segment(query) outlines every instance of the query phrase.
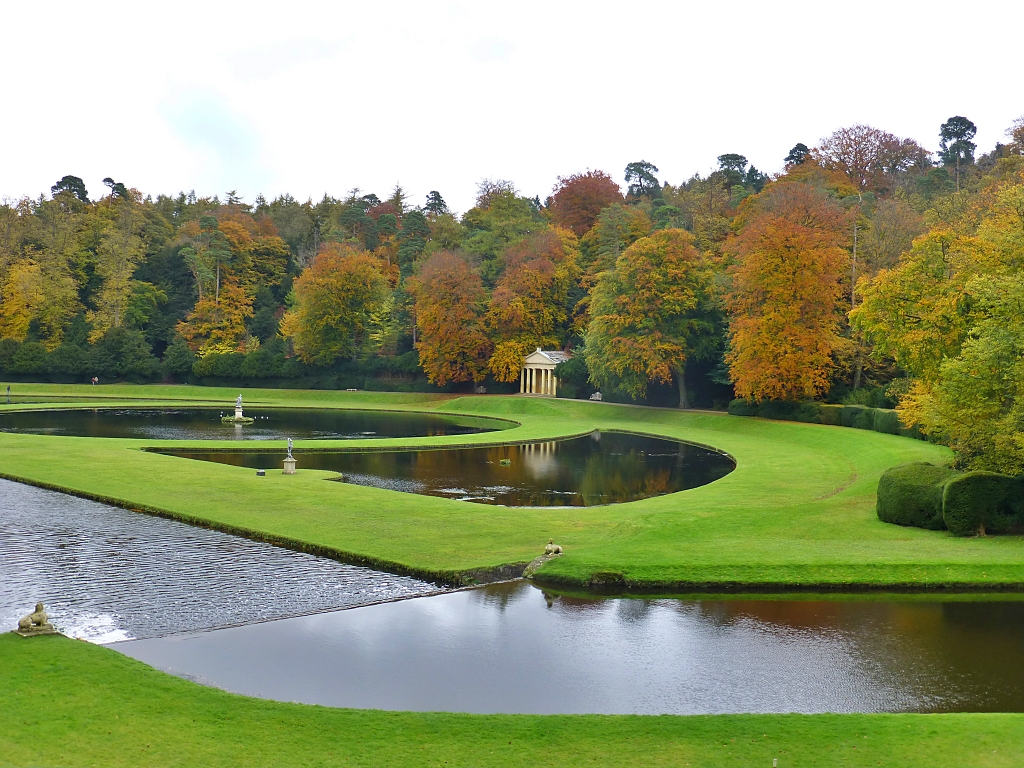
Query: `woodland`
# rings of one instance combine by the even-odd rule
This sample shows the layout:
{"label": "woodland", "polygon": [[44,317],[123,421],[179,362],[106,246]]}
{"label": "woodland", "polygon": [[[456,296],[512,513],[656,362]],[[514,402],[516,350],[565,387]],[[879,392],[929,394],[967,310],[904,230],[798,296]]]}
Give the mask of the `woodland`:
{"label": "woodland", "polygon": [[979,155],[972,121],[956,115],[938,127],[937,151],[865,124],[841,128],[812,146],[797,142],[776,174],[763,174],[738,153],[721,154],[716,171],[672,185],[650,161],[630,162],[620,183],[599,169],[557,178],[549,197],[526,197],[509,180],[482,180],[474,207],[459,217],[434,190],[417,206],[398,185],[385,199],[356,189],[344,197],[301,202],[287,194],[246,203],[234,191],[220,197],[150,195],[108,177],[99,197],[71,174],[54,183],[50,196],[0,204],[0,374],[9,381],[151,381],[353,389],[452,391],[484,385],[489,392],[517,392],[522,355],[536,347],[571,350],[573,358],[556,369],[566,397],[586,397],[598,389],[607,399],[684,407],[722,407],[735,397],[751,402],[815,400],[896,408],[903,423],[955,448],[961,466],[1020,475],[1024,465],[1024,117],[1007,129],[1007,142]]}

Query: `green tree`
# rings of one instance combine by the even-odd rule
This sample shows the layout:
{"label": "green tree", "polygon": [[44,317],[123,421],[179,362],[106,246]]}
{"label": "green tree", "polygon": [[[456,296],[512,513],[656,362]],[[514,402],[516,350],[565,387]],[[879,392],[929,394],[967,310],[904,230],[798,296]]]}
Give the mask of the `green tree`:
{"label": "green tree", "polygon": [[63,192],[67,192],[75,196],[80,202],[88,204],[89,200],[87,190],[82,179],[76,176],[66,175],[51,187],[51,193],[54,197]]}
{"label": "green tree", "polygon": [[629,195],[636,197],[649,196],[655,193],[660,187],[658,180],[655,175],[659,170],[653,163],[642,160],[628,163],[623,174],[627,184]]}
{"label": "green tree", "polygon": [[591,299],[591,317],[585,340],[586,362],[594,383],[601,388],[622,388],[634,398],[644,396],[650,381],[668,382],[674,379],[678,388],[681,408],[690,407],[683,374],[687,359],[709,356],[716,345],[713,301],[714,271],[710,263],[694,248],[692,235],[678,228],[659,231],[634,243],[619,256],[614,269],[601,274]]}
{"label": "green tree", "polygon": [[961,173],[961,166],[974,163],[974,153],[977,145],[971,140],[976,136],[977,129],[974,123],[965,117],[961,116],[953,116],[940,126],[940,147],[939,156],[945,166],[954,166],[956,189],[960,191]]}

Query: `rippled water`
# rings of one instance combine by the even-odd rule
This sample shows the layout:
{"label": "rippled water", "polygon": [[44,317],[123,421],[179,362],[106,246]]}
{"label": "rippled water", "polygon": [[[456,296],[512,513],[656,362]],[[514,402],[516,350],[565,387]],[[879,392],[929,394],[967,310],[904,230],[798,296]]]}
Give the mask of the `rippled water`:
{"label": "rippled water", "polygon": [[[625,433],[596,431],[585,437],[539,443],[456,449],[373,452],[307,452],[295,454],[300,468],[342,471],[347,482],[387,489],[504,506],[590,506],[624,502],[695,488],[722,478],[736,467],[732,459],[724,453],[680,441]],[[263,469],[281,468],[284,455],[269,453],[172,451],[163,452],[183,457]]]}
{"label": "rippled water", "polygon": [[753,600],[581,599],[548,595],[530,584],[515,583],[209,632],[113,645],[117,650],[165,670],[229,690],[272,699],[337,706],[410,710],[526,713],[691,714],[706,713],[1024,711],[1024,602],[949,602]]}
{"label": "rippled water", "polygon": [[435,592],[439,587],[419,580],[383,573],[161,518],[152,517],[46,490],[0,479],[0,628],[15,628],[17,620],[43,601],[56,627],[69,636],[100,642],[159,636],[170,633],[244,623]]}
{"label": "rippled water", "polygon": [[429,413],[339,409],[282,409],[250,405],[245,407],[244,416],[254,418],[253,424],[222,424],[221,416],[233,416],[235,405],[231,403],[223,408],[174,407],[92,408],[0,412],[0,431],[95,437],[183,440],[283,440],[288,437],[296,439],[350,439],[414,437],[469,434],[506,429],[514,425],[510,422],[484,418]]}

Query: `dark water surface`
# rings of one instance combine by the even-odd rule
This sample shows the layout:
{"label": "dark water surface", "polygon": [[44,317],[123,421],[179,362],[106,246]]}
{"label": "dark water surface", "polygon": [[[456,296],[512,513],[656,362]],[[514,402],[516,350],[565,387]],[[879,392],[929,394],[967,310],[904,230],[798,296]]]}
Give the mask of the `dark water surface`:
{"label": "dark water surface", "polygon": [[[386,452],[318,452],[296,453],[299,468],[341,471],[347,482],[400,491],[506,506],[588,506],[623,502],[676,492],[711,483],[732,471],[736,465],[727,455],[695,445],[672,440],[612,432],[596,432],[586,437],[532,444],[438,450],[417,450]],[[284,454],[233,452],[229,453],[172,451],[173,455],[246,467],[270,469],[281,467]]]}
{"label": "dark water surface", "polygon": [[295,439],[356,439],[459,435],[506,429],[515,425],[506,421],[474,417],[412,412],[396,412],[344,409],[286,409],[245,406],[244,414],[257,420],[249,425],[221,424],[221,415],[234,415],[233,403],[223,408],[171,407],[151,408],[106,408],[18,411],[0,413],[0,431],[94,437],[182,440],[282,440],[288,437]]}
{"label": "dark water surface", "polygon": [[707,713],[1024,711],[1024,602],[950,602],[622,599],[587,600],[549,596],[529,584],[514,583],[234,628],[116,644],[116,650],[162,669],[227,690],[266,698],[336,706],[401,710],[530,713]]}
{"label": "dark water surface", "polygon": [[46,490],[0,479],[0,631],[15,628],[17,620],[43,601],[57,628],[69,636],[103,642],[230,625],[436,592],[437,586],[414,579],[370,570],[156,517],[152,517]]}

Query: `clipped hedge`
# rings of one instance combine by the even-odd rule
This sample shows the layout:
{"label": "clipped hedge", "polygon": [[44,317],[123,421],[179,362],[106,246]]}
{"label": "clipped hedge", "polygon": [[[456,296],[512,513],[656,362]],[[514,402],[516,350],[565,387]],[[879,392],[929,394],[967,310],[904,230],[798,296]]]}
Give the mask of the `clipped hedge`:
{"label": "clipped hedge", "polygon": [[992,533],[1024,533],[1024,478],[1017,478],[986,471],[975,471],[965,473],[948,481],[943,492],[943,519],[948,530],[958,536]]}
{"label": "clipped hedge", "polygon": [[728,405],[728,413],[737,416],[757,416],[770,419],[815,423],[877,431],[882,433],[926,439],[917,427],[905,428],[900,421],[895,410],[878,408],[857,404],[843,405],[820,403],[812,401],[797,402],[785,401],[765,401],[759,404],[736,398]]}
{"label": "clipped hedge", "polygon": [[946,467],[941,467],[923,462],[895,466],[883,473],[878,483],[876,513],[882,521],[899,525],[918,527],[931,530],[943,530],[946,526],[943,507],[944,488],[951,479],[960,476],[959,472]]}
{"label": "clipped hedge", "polygon": [[1015,477],[984,471],[961,472],[925,463],[911,463],[890,468],[881,477],[878,485],[876,513],[883,522],[934,530],[946,529],[956,536],[967,536],[991,534],[1024,534],[1024,476]]}

